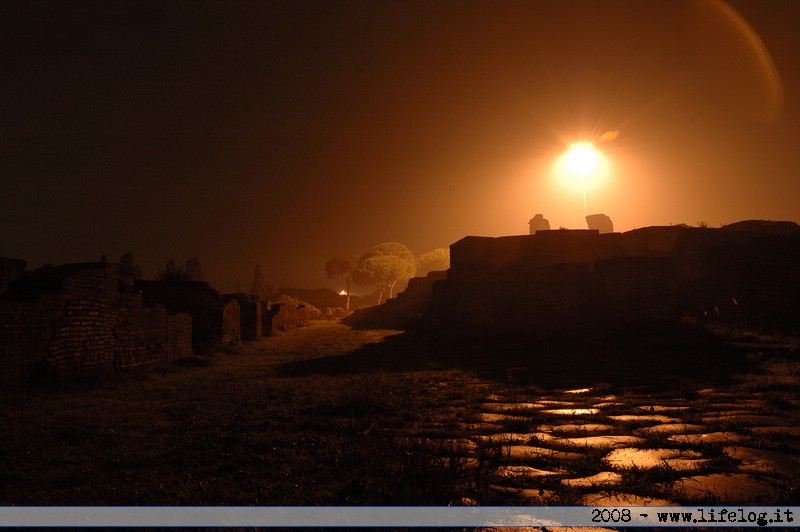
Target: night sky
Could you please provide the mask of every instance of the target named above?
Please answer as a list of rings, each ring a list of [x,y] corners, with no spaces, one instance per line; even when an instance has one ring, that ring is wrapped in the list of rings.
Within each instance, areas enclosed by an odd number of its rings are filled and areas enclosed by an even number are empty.
[[[607,0],[429,0],[79,1],[0,0],[0,255],[28,260],[29,269],[45,264],[97,260],[103,253],[113,260],[130,250],[151,279],[171,256],[179,262],[198,256],[213,287],[232,292],[236,278],[247,289],[257,262],[268,281],[283,287],[342,287],[325,276],[324,263],[339,252],[362,252],[381,242],[398,240],[420,254],[470,235],[498,236],[528,233],[528,219],[541,212],[553,227],[585,228],[581,191],[561,186],[553,174],[554,163],[571,142],[590,140],[603,151],[610,164],[606,181],[587,192],[587,213],[608,213],[618,231],[653,225],[706,222],[710,227],[752,218],[800,221],[800,31],[800,3],[795,0]]]

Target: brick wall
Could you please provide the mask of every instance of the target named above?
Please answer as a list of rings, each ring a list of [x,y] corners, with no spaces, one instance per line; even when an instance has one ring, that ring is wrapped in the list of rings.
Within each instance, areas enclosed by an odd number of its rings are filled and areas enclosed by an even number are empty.
[[[234,300],[226,302],[222,311],[221,345],[238,345],[241,341],[241,310],[238,302]]]
[[[4,300],[0,300],[0,388],[17,388],[42,379],[69,379],[89,375],[99,375],[129,368],[171,361],[176,356],[191,356],[191,318],[187,315],[170,316],[163,306],[143,307],[141,294],[119,293],[116,265],[92,263],[51,267],[11,284]]]
[[[263,324],[262,328],[264,336],[272,336],[278,332],[300,327],[307,326],[310,318],[309,312],[304,305],[293,303],[273,303],[269,312],[263,314]]]

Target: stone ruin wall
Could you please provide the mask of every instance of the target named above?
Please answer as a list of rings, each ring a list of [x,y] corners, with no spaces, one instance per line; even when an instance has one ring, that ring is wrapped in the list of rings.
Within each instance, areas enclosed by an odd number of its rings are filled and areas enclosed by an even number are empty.
[[[262,329],[264,336],[272,336],[279,332],[286,331],[290,329],[307,326],[311,317],[311,313],[304,304],[288,303],[273,303],[269,312],[263,313],[262,320]]]
[[[66,379],[102,374],[169,361],[191,355],[191,317],[185,314],[170,314],[163,306],[143,307],[140,295],[117,293],[118,279],[115,265],[96,264],[78,268],[64,279],[60,293],[41,293],[35,302],[25,301],[0,300],[0,388],[20,388],[37,379]]]
[[[172,312],[182,312],[190,315],[192,320],[192,347],[195,353],[202,354],[211,353],[219,347],[239,344],[242,338],[240,303],[235,298],[225,300],[205,282],[199,281],[136,281],[134,288],[142,293],[146,305],[162,305]]]
[[[706,229],[677,226],[645,228],[624,233],[600,234],[596,231],[576,230],[539,231],[534,235],[495,238],[467,237],[451,245],[451,266],[446,280],[434,287],[434,302],[429,317],[432,323],[444,326],[541,331],[565,326],[614,327],[647,324],[677,323],[684,314],[709,311],[731,321],[784,323],[790,326],[800,315],[800,229],[781,226],[777,234],[771,233],[771,224],[759,225],[759,231],[743,230],[736,224],[730,229]]]
[[[222,309],[222,317],[220,343],[223,345],[236,345],[241,343],[241,316],[240,307],[237,301],[228,301]]]

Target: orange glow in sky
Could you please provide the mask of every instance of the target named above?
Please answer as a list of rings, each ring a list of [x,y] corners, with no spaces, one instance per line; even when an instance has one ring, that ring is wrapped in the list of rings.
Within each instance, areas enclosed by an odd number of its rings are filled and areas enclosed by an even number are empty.
[[[0,59],[4,76],[0,114],[0,255],[27,260],[29,271],[47,263],[85,262],[132,252],[147,278],[155,278],[168,259],[200,258],[207,281],[223,293],[248,285],[258,263],[266,280],[278,286],[341,289],[341,280],[327,278],[324,263],[344,251],[364,252],[381,242],[400,241],[418,255],[470,236],[527,235],[529,218],[540,212],[555,227],[586,228],[586,214],[607,214],[620,232],[655,225],[707,223],[711,227],[747,219],[800,220],[800,31],[800,0],[680,0],[660,3],[625,0],[507,0],[411,2],[255,2],[193,3],[190,10],[175,2],[80,2],[12,0],[0,3]]]

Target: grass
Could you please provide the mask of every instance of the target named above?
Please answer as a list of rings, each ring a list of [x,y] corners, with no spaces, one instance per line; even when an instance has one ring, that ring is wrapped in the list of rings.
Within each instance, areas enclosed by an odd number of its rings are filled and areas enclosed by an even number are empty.
[[[60,389],[35,391],[0,406],[0,505],[458,505],[470,500],[482,505],[521,502],[512,495],[492,490],[495,470],[509,461],[502,445],[481,444],[471,447],[442,440],[456,434],[460,423],[476,421],[489,389],[479,385],[490,382],[508,392],[506,401],[524,400],[553,388],[577,387],[602,381],[602,394],[615,393],[627,405],[660,401],[657,397],[637,397],[625,384],[645,382],[649,371],[662,368],[666,377],[655,383],[665,398],[697,399],[698,379],[708,375],[679,365],[697,355],[686,355],[669,367],[640,355],[646,351],[644,341],[632,343],[632,353],[615,354],[605,365],[597,354],[562,353],[550,360],[534,359],[529,345],[517,345],[486,358],[487,344],[474,343],[449,346],[433,338],[399,334],[386,330],[354,330],[335,322],[315,321],[306,329],[292,331],[210,357],[208,365],[163,367],[146,373]],[[758,358],[759,368],[734,378],[728,371],[719,377],[744,395],[763,394],[768,408],[796,418],[797,363],[790,357]],[[636,491],[675,476],[675,472],[659,469],[626,472],[622,487]],[[502,431],[526,432],[560,418],[522,409],[523,418],[500,422]],[[609,467],[601,462],[607,451],[595,450],[569,465],[571,477],[594,474]],[[585,490],[562,486],[558,477],[533,480],[534,485],[556,492],[555,503],[577,502]],[[594,416],[575,417],[575,422],[607,423],[609,415],[629,411],[610,405]],[[731,465],[716,447],[707,454],[715,460],[709,471],[726,472]],[[766,447],[783,446],[786,436],[759,435]],[[510,385],[505,367],[523,367],[522,360],[534,369],[518,372]],[[560,467],[562,463],[544,458],[530,461],[533,466]],[[666,435],[648,436],[648,445],[667,446]],[[625,432],[641,425],[632,423],[610,423]],[[719,363],[729,352],[718,349],[710,362]],[[563,398],[583,405],[583,397],[563,394]],[[682,340],[667,349],[681,348]]]
[[[446,377],[439,372],[408,372],[357,374],[334,377],[313,373],[291,376],[280,374],[283,367],[362,347],[394,333],[390,331],[349,331],[335,323],[315,322],[311,330],[292,332],[251,345],[235,353],[219,354],[207,367],[165,368],[134,379],[116,379],[93,388],[42,392],[3,407],[0,416],[5,435],[0,441],[0,505],[127,505],[404,504],[447,504],[461,496],[460,467],[440,465],[436,453],[406,439],[402,429],[421,417],[435,404],[416,390]]]

